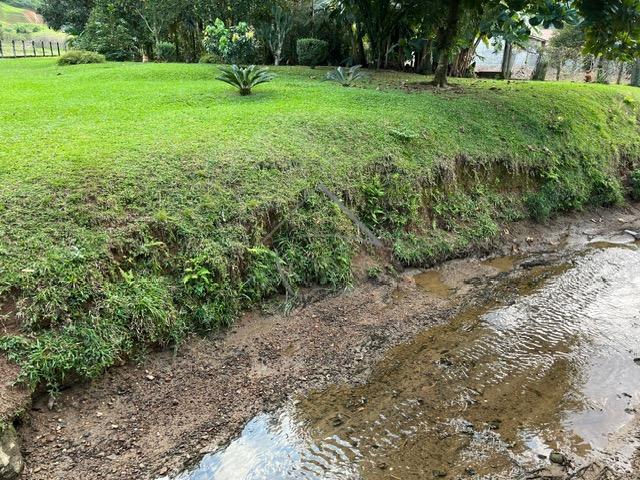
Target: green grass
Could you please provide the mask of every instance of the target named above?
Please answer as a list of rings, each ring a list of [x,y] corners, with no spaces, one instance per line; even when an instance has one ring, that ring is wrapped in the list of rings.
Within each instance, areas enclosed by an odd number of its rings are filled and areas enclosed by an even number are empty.
[[[172,344],[191,332],[205,332],[230,324],[240,311],[271,295],[314,283],[335,290],[351,283],[350,260],[361,244],[356,227],[314,187],[322,181],[358,213],[362,220],[391,246],[397,258],[408,265],[426,265],[488,245],[503,223],[530,215],[543,219],[559,210],[620,202],[623,194],[623,174],[640,159],[640,89],[599,85],[459,80],[459,88],[444,92],[401,85],[424,81],[424,77],[397,73],[376,74],[359,89],[321,82],[324,69],[278,68],[275,82],[257,87],[254,95],[244,98],[214,79],[218,70],[212,65],[152,64],[114,64],[61,67],[44,60],[3,60],[0,68],[0,310],[17,316],[23,326],[22,338],[6,337],[0,344],[23,368],[24,380],[53,388],[72,377],[93,377],[121,358],[137,353],[146,346]]]

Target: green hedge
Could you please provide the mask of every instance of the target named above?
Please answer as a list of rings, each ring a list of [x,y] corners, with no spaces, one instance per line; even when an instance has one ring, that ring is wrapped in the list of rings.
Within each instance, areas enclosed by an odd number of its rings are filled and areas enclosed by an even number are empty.
[[[298,60],[300,64],[309,66],[313,68],[318,65],[324,64],[326,62],[328,55],[328,44],[326,41],[312,38],[304,38],[297,41],[297,52]]]
[[[75,50],[64,53],[58,60],[58,64],[62,66],[69,65],[85,64],[98,63],[104,63],[106,60],[104,55],[95,52],[80,50]]]

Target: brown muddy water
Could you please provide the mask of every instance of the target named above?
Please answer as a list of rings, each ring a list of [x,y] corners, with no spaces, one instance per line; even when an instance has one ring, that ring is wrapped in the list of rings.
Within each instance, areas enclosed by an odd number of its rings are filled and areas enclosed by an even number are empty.
[[[640,252],[637,246],[597,243],[560,264],[521,269],[522,258],[508,257],[489,261],[499,271],[523,270],[497,289],[485,304],[468,308],[446,324],[429,329],[405,344],[391,350],[374,370],[367,384],[357,386],[337,385],[296,400],[277,412],[260,414],[248,423],[239,437],[224,448],[204,457],[197,467],[174,478],[181,480],[486,478],[491,479],[560,478],[640,478],[640,473],[632,471],[632,457],[640,446],[637,435],[629,435],[640,406]],[[416,296],[426,289],[444,297],[449,293],[437,270],[416,276]],[[555,460],[566,463],[562,466],[549,461],[553,451]]]

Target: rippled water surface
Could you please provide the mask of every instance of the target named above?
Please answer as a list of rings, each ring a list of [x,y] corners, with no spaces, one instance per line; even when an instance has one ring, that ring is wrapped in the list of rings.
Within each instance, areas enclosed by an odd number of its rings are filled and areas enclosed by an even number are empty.
[[[597,462],[621,474],[631,470],[630,457],[639,446],[624,436],[640,406],[640,365],[633,360],[640,356],[640,252],[636,249],[598,245],[575,258],[570,265],[535,268],[497,294],[490,304],[463,313],[451,322],[428,330],[411,342],[393,349],[376,368],[368,384],[356,387],[338,385],[316,392],[275,414],[262,414],[248,423],[241,436],[224,449],[205,457],[197,468],[177,478],[181,480],[212,479],[398,479],[470,476],[476,478],[524,478],[525,472],[549,466],[548,453],[558,449],[577,466]],[[515,259],[495,263],[506,270]],[[421,279],[430,284],[435,280],[428,276]]]

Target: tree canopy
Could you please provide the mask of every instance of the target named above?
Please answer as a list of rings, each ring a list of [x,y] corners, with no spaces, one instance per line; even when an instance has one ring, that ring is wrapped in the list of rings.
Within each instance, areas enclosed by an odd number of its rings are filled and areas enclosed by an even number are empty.
[[[296,61],[295,43],[297,39],[311,37],[326,41],[329,46],[329,62],[333,64],[371,64],[378,68],[404,68],[408,63],[421,72],[435,73],[435,82],[443,87],[451,73],[461,75],[468,71],[478,44],[496,37],[511,45],[524,42],[539,28],[563,29],[567,25],[579,25],[584,38],[580,49],[598,57],[631,62],[640,55],[640,0],[267,0],[43,0],[40,10],[50,25],[77,34],[83,48],[93,49],[117,60],[143,56],[158,57],[160,43],[169,42],[175,45],[177,57],[184,61],[197,61],[204,52],[203,41],[205,29],[219,18],[228,28],[243,22],[254,27],[260,40],[257,55],[266,62],[291,63]]]

